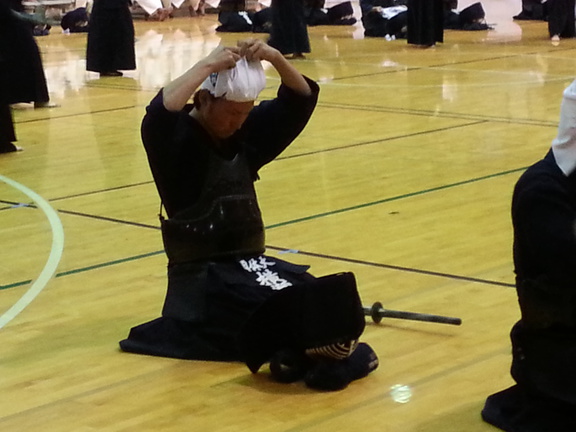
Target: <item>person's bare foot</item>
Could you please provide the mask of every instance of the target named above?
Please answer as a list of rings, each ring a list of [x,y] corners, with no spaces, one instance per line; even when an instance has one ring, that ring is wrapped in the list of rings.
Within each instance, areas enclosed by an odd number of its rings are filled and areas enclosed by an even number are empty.
[[[164,8],[160,8],[153,12],[149,17],[150,20],[160,21],[164,21],[169,17],[173,10],[172,6],[168,9]]]
[[[173,12],[173,8],[171,5],[170,7],[162,9],[162,15],[160,21],[163,21],[171,17],[171,15]]]
[[[204,16],[205,14],[205,0],[201,0],[196,10],[197,14],[201,16]]]

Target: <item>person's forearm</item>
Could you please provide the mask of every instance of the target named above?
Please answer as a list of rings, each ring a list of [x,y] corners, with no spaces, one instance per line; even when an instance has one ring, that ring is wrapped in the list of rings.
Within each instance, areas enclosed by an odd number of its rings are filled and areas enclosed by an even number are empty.
[[[202,83],[212,72],[210,65],[203,62],[199,62],[182,75],[165,86],[163,90],[163,99],[165,108],[170,111],[180,111],[188,102],[192,96]]]

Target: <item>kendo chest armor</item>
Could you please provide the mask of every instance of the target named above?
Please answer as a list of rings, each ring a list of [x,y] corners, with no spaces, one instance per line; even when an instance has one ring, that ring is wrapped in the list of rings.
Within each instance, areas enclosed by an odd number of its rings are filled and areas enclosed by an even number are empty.
[[[160,217],[164,248],[171,264],[250,254],[262,254],[265,249],[265,239],[264,226],[248,164],[243,153],[239,153],[230,161],[221,158],[214,154],[209,157],[207,175],[199,199],[194,205],[178,213],[174,217],[167,219]]]

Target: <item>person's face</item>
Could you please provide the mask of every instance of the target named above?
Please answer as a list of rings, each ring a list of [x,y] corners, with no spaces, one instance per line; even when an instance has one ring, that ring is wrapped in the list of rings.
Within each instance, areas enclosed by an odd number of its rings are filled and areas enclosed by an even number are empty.
[[[243,124],[254,106],[254,101],[242,102],[237,102],[229,101],[223,98],[208,98],[203,103],[202,110],[203,125],[213,137],[220,139],[224,139],[229,137],[235,133]]]

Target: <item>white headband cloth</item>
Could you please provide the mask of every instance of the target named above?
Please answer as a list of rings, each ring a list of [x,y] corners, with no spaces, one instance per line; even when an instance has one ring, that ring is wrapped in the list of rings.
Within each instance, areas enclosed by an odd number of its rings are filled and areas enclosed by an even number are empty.
[[[222,97],[229,101],[240,102],[254,101],[265,87],[266,81],[264,70],[260,61],[255,61],[249,62],[243,57],[236,63],[236,67],[212,74],[202,83],[201,88],[209,90],[212,95],[216,97]]]
[[[552,149],[556,162],[558,166],[566,176],[570,175],[576,168],[576,79],[564,90],[560,113],[560,118],[557,137],[552,141]]]

